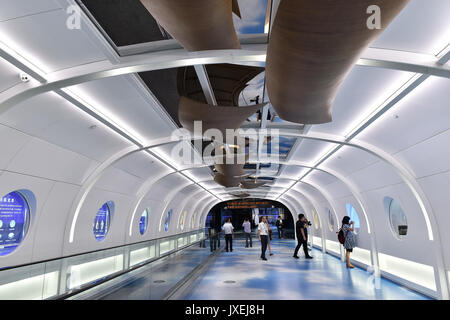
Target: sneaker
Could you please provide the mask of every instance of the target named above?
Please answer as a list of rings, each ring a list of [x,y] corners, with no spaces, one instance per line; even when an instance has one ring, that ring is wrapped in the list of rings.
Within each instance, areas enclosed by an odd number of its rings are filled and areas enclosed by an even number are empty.
[[[304,258],[308,259],[313,259],[313,257],[311,256],[308,256]]]
[[[293,256],[295,259],[299,259],[299,257],[295,255]]]
[[[261,260],[267,261],[267,258],[264,257],[260,259],[263,259]]]

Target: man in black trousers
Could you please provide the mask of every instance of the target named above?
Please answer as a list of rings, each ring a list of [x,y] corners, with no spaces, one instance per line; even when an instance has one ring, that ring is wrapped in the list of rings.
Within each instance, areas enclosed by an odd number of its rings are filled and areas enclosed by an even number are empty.
[[[283,222],[280,216],[278,216],[278,218],[276,222],[276,225],[278,233],[279,239],[283,238],[282,237]]]
[[[305,254],[305,258],[308,259],[312,259],[313,257],[309,255],[307,243],[307,238],[308,234],[307,229],[307,220],[304,215],[305,214],[299,214],[298,216],[298,220],[296,223],[296,229],[297,239],[298,243],[295,249],[293,257],[297,259],[299,258],[297,254],[301,246],[303,245],[303,249]]]

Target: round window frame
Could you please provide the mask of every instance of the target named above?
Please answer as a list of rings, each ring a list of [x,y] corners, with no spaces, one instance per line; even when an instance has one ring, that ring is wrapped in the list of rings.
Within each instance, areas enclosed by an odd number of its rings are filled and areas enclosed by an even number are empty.
[[[320,224],[320,220],[318,214],[314,208],[312,211],[312,212],[314,223],[315,230],[319,230],[321,226]]]
[[[28,233],[29,234],[34,216],[34,212],[36,211],[36,199],[34,193],[28,190],[24,189],[19,189],[21,190],[16,190],[9,192],[0,198],[3,198],[10,195],[15,193],[21,198],[24,203],[26,209],[25,216],[25,222],[22,231],[23,235],[19,243],[15,246],[13,250],[3,255],[0,255],[0,257],[5,257],[10,256],[16,253],[19,248],[22,247],[27,238]]]
[[[358,212],[354,206],[349,202],[347,202],[346,205],[346,211],[347,215],[351,218],[351,214],[348,209],[348,205],[349,206],[354,209],[355,212],[358,218],[359,224],[360,224],[358,228],[354,227],[352,228],[354,229],[353,233],[356,235],[358,235],[360,233],[361,229],[361,223],[360,216]]]
[[[140,232],[141,236],[143,236],[147,233],[148,229],[148,225],[150,213],[150,208],[146,208],[142,213],[138,221],[139,234]],[[143,233],[141,230],[140,225],[141,220],[144,215],[145,214],[147,215],[145,221],[145,227]]]
[[[388,216],[389,224],[389,229],[390,229],[393,236],[396,240],[403,241],[408,235],[408,230],[406,235],[400,235],[395,229],[392,222],[392,216],[391,209],[393,202],[397,203],[399,208],[400,208],[401,212],[405,218],[406,222],[406,226],[408,227],[408,220],[403,208],[400,204],[401,203],[393,198],[393,197],[389,196],[385,196],[383,200],[384,209]]]
[[[112,224],[113,216],[115,208],[115,203],[111,200],[102,204],[98,209],[94,217],[92,232],[95,240],[99,243],[102,243],[107,237],[110,231]],[[106,232],[103,237],[104,238],[97,237],[94,232],[95,226],[95,221],[99,211],[106,205],[108,209],[108,226],[109,226]]]
[[[328,213],[328,220],[329,230],[332,232],[334,232],[334,228],[335,224],[334,217],[332,212],[331,209],[327,208],[326,209]]]

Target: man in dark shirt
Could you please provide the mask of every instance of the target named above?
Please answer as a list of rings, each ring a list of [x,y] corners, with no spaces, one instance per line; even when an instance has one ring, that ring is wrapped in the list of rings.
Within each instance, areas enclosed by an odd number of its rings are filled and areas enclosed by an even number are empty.
[[[298,220],[296,223],[296,229],[297,239],[298,243],[295,249],[293,257],[297,259],[299,258],[297,254],[301,246],[303,245],[303,249],[305,254],[306,259],[312,259],[313,257],[309,255],[307,243],[307,238],[308,234],[307,229],[307,221],[303,213],[298,215]]]
[[[280,216],[279,216],[276,222],[276,225],[278,233],[279,239],[283,238],[282,237],[282,234],[283,222]]]

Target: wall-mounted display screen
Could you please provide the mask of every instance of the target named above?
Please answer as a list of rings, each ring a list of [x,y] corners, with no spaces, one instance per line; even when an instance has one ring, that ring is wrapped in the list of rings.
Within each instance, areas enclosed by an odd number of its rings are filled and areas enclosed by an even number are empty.
[[[140,218],[139,223],[139,229],[142,236],[145,232],[146,232],[148,224],[148,220],[149,210],[151,209],[146,208],[148,209],[145,209]]]
[[[112,208],[111,202],[107,202],[99,209],[95,217],[94,223],[93,230],[94,235],[97,241],[102,241],[106,236],[109,230],[110,226],[111,212]]]
[[[273,204],[269,201],[259,201],[243,200],[241,201],[231,201],[227,202],[227,208],[230,209],[235,209],[254,208],[271,208]]]
[[[15,191],[8,194],[1,198],[0,199],[0,256],[8,255],[17,248],[24,238],[28,229],[30,218],[30,212],[29,207],[24,197],[19,192]]]
[[[169,230],[169,227],[172,214],[173,210],[171,208],[167,213],[165,217],[164,227],[166,232]]]

